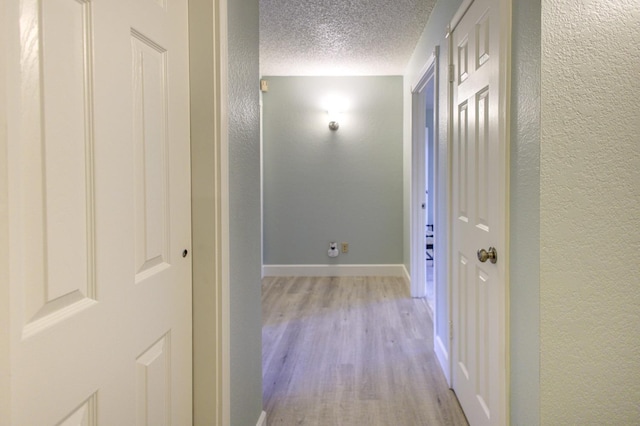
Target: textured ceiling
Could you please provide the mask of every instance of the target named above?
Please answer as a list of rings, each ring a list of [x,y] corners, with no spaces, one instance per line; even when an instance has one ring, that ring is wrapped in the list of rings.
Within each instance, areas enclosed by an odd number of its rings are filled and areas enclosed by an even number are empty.
[[[262,75],[282,76],[325,75],[401,75],[425,26],[434,4],[434,0],[260,0],[260,70]]]

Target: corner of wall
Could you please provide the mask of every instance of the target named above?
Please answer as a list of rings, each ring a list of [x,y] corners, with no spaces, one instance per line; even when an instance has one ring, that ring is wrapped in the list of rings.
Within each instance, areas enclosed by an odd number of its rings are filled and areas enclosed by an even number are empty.
[[[260,160],[259,61],[259,0],[246,0],[241,2],[227,1],[226,6],[226,21],[228,37],[227,49],[228,95],[225,100],[228,108],[228,167],[225,171],[228,179],[229,290],[229,324],[230,424],[247,425],[254,424],[257,413],[262,413],[261,314],[261,273]]]
[[[510,203],[510,236],[509,305],[510,418],[511,423],[521,425],[539,425],[540,394],[539,369],[540,358],[539,301],[540,277],[540,53],[540,0],[513,0],[512,27],[518,29],[512,32],[511,96]]]

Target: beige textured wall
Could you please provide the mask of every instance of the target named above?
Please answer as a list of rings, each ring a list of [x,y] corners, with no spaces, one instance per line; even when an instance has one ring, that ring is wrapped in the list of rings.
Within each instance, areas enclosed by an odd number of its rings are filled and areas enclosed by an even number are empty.
[[[542,0],[541,126],[541,212],[540,305],[541,327],[541,423],[545,425],[572,424],[602,424],[619,425],[640,424],[640,194],[640,84],[640,3],[636,0],[599,1]]]

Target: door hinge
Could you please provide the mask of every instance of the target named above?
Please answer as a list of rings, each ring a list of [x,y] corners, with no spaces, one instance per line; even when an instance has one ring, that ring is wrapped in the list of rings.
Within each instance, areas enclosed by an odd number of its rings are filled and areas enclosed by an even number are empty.
[[[449,82],[454,82],[455,80],[455,66],[454,64],[450,64],[449,67]]]
[[[452,340],[453,340],[453,338],[454,326],[452,321],[450,321],[449,324],[449,339]]]

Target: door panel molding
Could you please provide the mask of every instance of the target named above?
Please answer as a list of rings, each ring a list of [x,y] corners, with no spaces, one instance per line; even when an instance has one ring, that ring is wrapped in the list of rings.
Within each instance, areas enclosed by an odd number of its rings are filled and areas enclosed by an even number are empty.
[[[187,0],[176,0],[160,8],[153,2],[73,0],[6,0],[0,6],[0,272],[0,424],[133,424],[142,405],[150,409],[147,414],[163,423],[192,424],[191,377],[192,357],[191,306],[191,259],[179,254],[191,251]],[[159,251],[166,266],[160,270],[151,264],[144,281],[136,285],[136,206],[146,222],[141,246],[148,256],[139,259],[155,261]],[[134,142],[135,98],[143,107],[141,124],[156,123],[141,130],[147,156],[136,165]],[[154,383],[145,399],[156,401],[156,409],[141,400],[136,408],[136,370],[141,365],[148,365],[147,376]],[[165,47],[159,50],[140,36],[132,47],[132,27],[141,28]],[[136,203],[136,170],[143,170],[139,184],[144,202]],[[156,67],[134,62],[148,52]],[[143,96],[133,96],[135,83],[147,86]],[[131,70],[137,67],[139,79],[134,82]],[[141,355],[162,337],[152,351]]]

